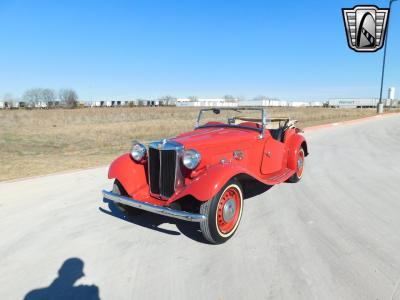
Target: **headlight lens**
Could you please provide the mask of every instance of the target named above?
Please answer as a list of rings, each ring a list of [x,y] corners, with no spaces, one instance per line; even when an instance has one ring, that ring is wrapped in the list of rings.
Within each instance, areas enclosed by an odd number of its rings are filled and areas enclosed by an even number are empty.
[[[136,141],[134,141],[132,147],[131,151],[131,155],[134,160],[138,162],[142,160],[145,156],[147,151],[145,146],[142,144]]]
[[[195,169],[198,165],[201,159],[201,157],[200,153],[195,150],[191,149],[190,150],[186,150],[183,155],[182,162],[183,160],[183,165],[187,168],[191,170]]]

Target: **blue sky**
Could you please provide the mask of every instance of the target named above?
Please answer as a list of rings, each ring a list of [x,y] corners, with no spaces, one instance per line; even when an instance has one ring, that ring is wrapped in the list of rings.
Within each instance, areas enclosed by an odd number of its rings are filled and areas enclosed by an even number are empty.
[[[204,1],[72,1],[16,1],[0,0],[0,98],[7,92],[19,97],[27,88],[74,88],[82,100],[109,99],[129,99],[137,97],[155,97],[168,94],[179,97],[194,95],[201,97],[215,97],[230,94],[250,98],[260,94],[285,99],[323,99],[333,97],[378,97],[383,50],[373,53],[357,53],[349,49],[347,45],[341,12],[341,8],[362,4],[374,4],[380,7],[388,7],[388,1],[361,2],[357,1]],[[385,94],[388,86],[395,86],[400,93],[400,2],[394,2],[391,17],[385,86]]]

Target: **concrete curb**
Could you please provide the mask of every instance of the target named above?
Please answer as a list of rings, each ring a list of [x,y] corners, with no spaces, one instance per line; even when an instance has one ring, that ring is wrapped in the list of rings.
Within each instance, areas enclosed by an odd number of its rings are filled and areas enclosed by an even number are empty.
[[[47,174],[41,175],[37,175],[28,177],[18,178],[2,181],[0,181],[0,185],[4,183],[10,183],[24,181],[36,179],[51,176],[60,175],[71,174],[89,170],[98,169],[103,168],[109,166],[107,165],[103,165],[99,166],[96,166],[85,168],[76,169],[68,170],[61,171]]]
[[[387,113],[380,115],[378,115],[367,117],[356,119],[349,120],[340,122],[336,122],[332,123],[318,125],[307,127],[303,129],[306,132],[310,132],[322,129],[329,128],[346,125],[362,123],[362,122],[370,120],[384,118],[396,115],[400,115],[400,113],[398,112],[395,112],[391,113]]]

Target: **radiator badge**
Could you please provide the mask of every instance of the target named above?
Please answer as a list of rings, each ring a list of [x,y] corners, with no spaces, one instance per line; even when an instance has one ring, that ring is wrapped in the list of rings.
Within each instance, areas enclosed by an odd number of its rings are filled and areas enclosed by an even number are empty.
[[[242,160],[244,157],[244,153],[240,150],[237,150],[233,151],[233,158],[237,160]]]
[[[162,139],[160,144],[159,142],[157,146],[158,150],[162,150],[167,142],[167,139]]]

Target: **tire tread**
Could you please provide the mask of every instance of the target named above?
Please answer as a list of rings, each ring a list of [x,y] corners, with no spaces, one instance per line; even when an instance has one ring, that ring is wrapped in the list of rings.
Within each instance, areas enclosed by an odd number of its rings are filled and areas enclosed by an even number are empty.
[[[205,239],[211,243],[216,243],[212,237],[209,226],[208,224],[209,220],[207,217],[207,219],[200,222],[200,228],[203,235]],[[200,209],[200,213],[204,215],[209,216],[209,215],[211,200],[210,200],[201,204]]]

